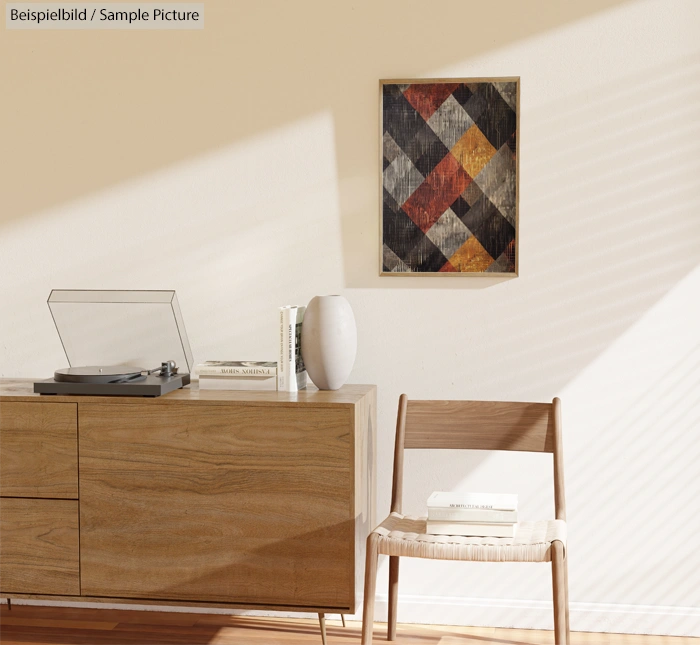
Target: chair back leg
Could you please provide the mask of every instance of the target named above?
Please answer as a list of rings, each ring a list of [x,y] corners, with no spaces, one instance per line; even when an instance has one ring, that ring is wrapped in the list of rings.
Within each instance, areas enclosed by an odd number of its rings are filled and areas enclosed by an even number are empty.
[[[569,599],[568,576],[568,547],[567,547],[564,554],[563,563],[564,578],[565,598],[565,611],[566,633],[566,645],[570,645],[570,635],[569,612]]]
[[[569,645],[568,617],[568,599],[566,562],[564,556],[564,548],[563,543],[557,540],[552,543],[552,571],[555,645]]]
[[[390,556],[389,570],[388,609],[388,614],[387,637],[390,642],[396,639],[397,608],[398,604],[398,590],[399,568],[399,556]]]
[[[364,595],[362,634],[362,645],[372,645],[375,598],[378,555],[378,535],[372,532],[368,537],[367,542]]]

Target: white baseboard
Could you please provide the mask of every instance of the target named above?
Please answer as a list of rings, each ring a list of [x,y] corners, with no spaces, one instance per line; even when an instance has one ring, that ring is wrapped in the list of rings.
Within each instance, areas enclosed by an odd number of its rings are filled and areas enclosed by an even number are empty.
[[[423,624],[462,625],[532,629],[553,629],[553,611],[551,601],[424,596],[399,594],[398,622]],[[570,602],[570,624],[572,631],[685,636],[700,636],[700,607],[680,607],[578,602]],[[386,620],[387,606],[387,594],[378,594],[376,600],[376,615],[378,620]]]
[[[552,630],[552,606],[551,601],[449,597],[399,594],[398,621],[404,623],[476,626]],[[700,608],[600,603],[570,602],[570,622],[572,631],[700,637]],[[283,612],[197,608],[149,605],[145,606],[101,603],[77,603],[16,599],[12,604],[85,607],[111,609],[229,614],[240,615],[305,617],[316,618],[316,614],[306,614]],[[378,622],[386,621],[387,609],[387,594],[376,594],[375,618]],[[361,613],[346,617],[351,620],[361,620]],[[339,618],[329,613],[328,619]]]

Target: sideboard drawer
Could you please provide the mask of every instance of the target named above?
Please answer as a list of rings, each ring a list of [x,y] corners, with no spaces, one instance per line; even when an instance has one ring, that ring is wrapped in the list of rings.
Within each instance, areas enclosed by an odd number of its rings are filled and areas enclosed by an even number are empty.
[[[1,402],[0,407],[0,495],[6,497],[56,498],[78,499],[77,437],[77,405],[73,403],[55,403]]]
[[[78,502],[72,500],[14,499],[0,498],[0,515],[2,519],[0,526],[0,593],[26,593],[80,595],[79,562],[79,521]]]

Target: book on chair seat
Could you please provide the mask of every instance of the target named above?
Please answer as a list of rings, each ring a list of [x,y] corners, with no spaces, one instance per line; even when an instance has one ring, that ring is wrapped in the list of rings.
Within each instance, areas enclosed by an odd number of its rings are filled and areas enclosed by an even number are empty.
[[[507,523],[511,524],[517,522],[518,514],[516,510],[508,511],[504,511],[488,509],[472,509],[452,508],[428,507],[428,519],[432,521],[447,522],[470,522],[490,524]]]
[[[431,494],[427,503],[428,508],[427,533],[435,535],[449,535],[483,537],[514,537],[517,524],[517,514],[518,496],[514,494],[458,492],[446,492],[438,491]]]
[[[462,522],[445,522],[428,520],[426,532],[431,535],[452,535],[472,537],[498,537],[509,538],[514,537],[517,527],[517,523],[484,523]]]
[[[447,492],[438,491],[432,493],[429,498],[427,504],[428,508],[467,509],[473,509],[507,511],[517,511],[518,497],[516,494],[482,493],[469,493]]]

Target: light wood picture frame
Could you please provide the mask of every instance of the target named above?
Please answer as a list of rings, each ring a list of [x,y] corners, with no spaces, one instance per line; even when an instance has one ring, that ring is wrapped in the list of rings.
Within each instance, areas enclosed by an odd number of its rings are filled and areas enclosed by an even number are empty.
[[[519,132],[520,77],[495,78],[421,79],[380,80],[380,276],[456,276],[517,277],[519,261]]]

